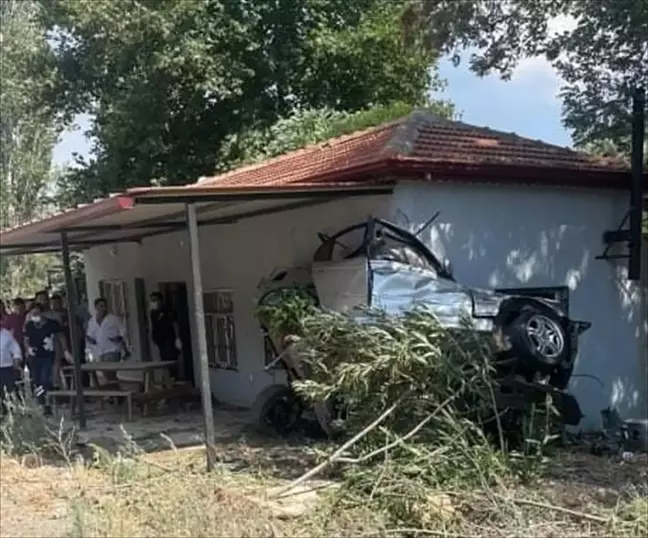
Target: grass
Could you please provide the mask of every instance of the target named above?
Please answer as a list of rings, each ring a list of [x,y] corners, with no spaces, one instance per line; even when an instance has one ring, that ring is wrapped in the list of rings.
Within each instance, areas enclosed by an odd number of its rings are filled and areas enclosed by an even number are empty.
[[[3,536],[137,537],[262,536],[351,536],[355,537],[472,536],[648,536],[648,461],[645,455],[633,462],[593,456],[581,449],[558,449],[552,442],[550,415],[532,413],[520,425],[524,443],[517,450],[500,450],[480,425],[482,415],[464,412],[465,403],[489,402],[489,372],[482,348],[447,332],[423,312],[415,312],[399,321],[377,316],[375,326],[360,326],[340,316],[315,316],[305,323],[301,343],[307,343],[313,374],[303,388],[315,395],[341,395],[347,410],[339,443],[309,444],[299,440],[290,443],[250,436],[219,443],[217,471],[205,474],[203,449],[175,450],[146,454],[130,438],[114,453],[96,447],[91,457],[76,453],[73,439],[62,426],[53,429],[30,402],[14,407],[1,428],[0,510]]]
[[[246,470],[230,471],[226,465],[210,475],[205,474],[203,449],[170,450],[146,455],[129,445],[115,456],[99,451],[93,462],[85,465],[70,457],[58,464],[26,465],[24,457],[1,454],[2,536],[140,537],[167,536],[189,537],[208,536],[398,536],[614,536],[639,537],[648,534],[648,510],[647,459],[629,463],[573,451],[557,454],[550,465],[523,483],[514,473],[501,470],[501,484],[485,487],[477,483],[459,483],[447,488],[428,488],[427,497],[411,503],[406,513],[420,515],[395,522],[393,507],[385,507],[342,483],[338,489],[321,489],[272,500],[272,493],[286,484],[277,461],[282,451],[266,451],[239,439],[219,448],[225,459],[241,453]],[[303,452],[304,468],[312,464],[312,454]],[[300,454],[296,449],[291,452],[296,464]],[[316,488],[309,482],[304,490]]]

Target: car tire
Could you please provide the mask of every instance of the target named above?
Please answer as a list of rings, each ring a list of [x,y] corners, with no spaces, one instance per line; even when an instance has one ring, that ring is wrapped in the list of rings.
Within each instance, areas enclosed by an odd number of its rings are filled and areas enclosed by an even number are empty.
[[[257,429],[262,433],[274,435],[286,436],[295,431],[301,419],[302,411],[302,407],[301,403],[295,394],[289,387],[282,385],[273,385],[268,387],[258,396],[254,406],[253,413],[255,420]]]
[[[521,360],[520,366],[523,370],[544,373],[549,373],[555,370],[569,355],[569,342],[568,335],[558,315],[548,309],[544,309],[531,305],[527,305],[522,308],[517,316],[504,328],[504,332],[510,341],[513,354]]]

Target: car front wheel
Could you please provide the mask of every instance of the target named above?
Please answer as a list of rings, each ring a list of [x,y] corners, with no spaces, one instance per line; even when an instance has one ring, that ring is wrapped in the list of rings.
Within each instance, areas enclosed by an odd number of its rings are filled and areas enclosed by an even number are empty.
[[[561,322],[559,316],[549,310],[542,309],[530,305],[522,308],[518,316],[505,328],[505,332],[509,338],[512,345],[514,354],[523,361],[523,369],[530,369],[543,373],[549,373],[561,364],[569,356],[569,342],[567,332]]]

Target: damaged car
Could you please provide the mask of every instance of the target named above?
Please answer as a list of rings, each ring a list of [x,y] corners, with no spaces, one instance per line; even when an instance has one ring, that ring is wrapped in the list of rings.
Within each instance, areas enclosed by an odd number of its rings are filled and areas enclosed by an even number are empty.
[[[566,391],[574,367],[580,335],[590,327],[590,323],[570,319],[562,309],[559,302],[538,297],[507,294],[463,285],[455,279],[450,261],[438,257],[414,234],[386,220],[371,217],[366,220],[341,230],[331,236],[320,235],[321,244],[315,253],[310,267],[283,271],[262,285],[260,304],[273,300],[278,290],[296,286],[310,286],[321,308],[342,312],[350,312],[361,306],[374,307],[395,315],[424,304],[434,312],[441,325],[450,329],[465,330],[464,320],[468,317],[474,329],[490,340],[494,355],[496,405],[502,409],[521,409],[532,403],[545,403],[548,394],[565,424],[577,425],[583,417],[576,399]],[[302,411],[289,387],[272,386],[259,396],[257,411],[260,420],[276,431],[283,432],[292,428]],[[298,359],[283,351],[278,361],[287,370],[288,382],[306,377]],[[329,411],[322,407],[315,410],[318,422],[328,432]]]

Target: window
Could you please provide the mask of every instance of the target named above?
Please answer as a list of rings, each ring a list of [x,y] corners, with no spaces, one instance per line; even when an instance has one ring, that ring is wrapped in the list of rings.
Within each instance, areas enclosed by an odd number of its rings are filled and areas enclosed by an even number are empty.
[[[525,296],[536,297],[558,301],[566,316],[569,316],[569,288],[565,286],[558,286],[559,287],[513,288],[507,288],[497,289],[496,291],[507,294]]]
[[[127,297],[127,286],[125,281],[119,280],[101,280],[99,284],[101,296],[106,299],[109,312],[121,318],[121,320],[127,333],[127,340],[130,341],[128,337],[129,323],[129,317]]]
[[[208,358],[208,362],[211,367],[237,370],[237,364],[233,296],[231,291],[214,291],[204,293],[203,297],[204,303]]]

